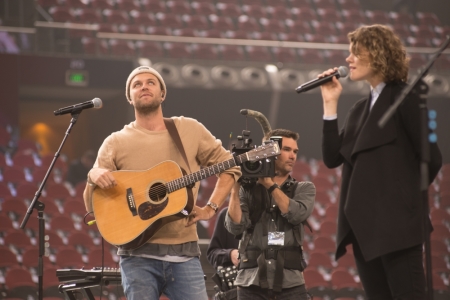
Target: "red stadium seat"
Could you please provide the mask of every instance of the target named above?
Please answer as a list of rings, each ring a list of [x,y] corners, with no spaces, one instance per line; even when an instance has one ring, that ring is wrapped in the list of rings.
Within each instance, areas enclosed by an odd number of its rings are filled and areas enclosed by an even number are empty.
[[[172,28],[172,29],[177,28],[182,28],[184,27],[182,23],[181,19],[179,15],[170,14],[162,13],[158,13],[157,12],[156,17],[160,26]]]
[[[145,57],[162,57],[163,55],[163,50],[160,44],[156,42],[146,41],[141,41],[136,43],[136,47],[140,56]]]
[[[23,230],[19,229],[14,229],[6,232],[6,234],[4,238],[4,243],[13,247],[19,251],[20,252],[24,250],[25,248],[33,246],[32,245],[30,239],[24,232]]]
[[[54,231],[61,231],[67,234],[72,232],[75,231],[75,227],[73,222],[71,218],[67,216],[61,215],[62,216],[57,216],[52,218],[50,224],[50,228]]]
[[[210,45],[194,44],[192,48],[193,56],[194,58],[201,59],[218,59],[218,51],[215,45]]]
[[[347,22],[351,22],[353,24],[367,24],[367,20],[364,13],[359,9],[350,9],[348,10],[344,10],[343,9],[342,14]]]
[[[209,23],[207,17],[202,15],[192,15],[194,16],[185,15],[184,17],[183,15],[183,20],[188,28],[192,28],[198,30],[206,30],[210,29]]]
[[[359,9],[361,8],[361,4],[360,4],[359,0],[337,0],[337,4],[338,3],[340,8],[343,9],[351,9],[355,8]]]
[[[124,11],[141,10],[140,2],[139,1],[131,0],[116,0],[117,5],[118,9]]]
[[[414,18],[410,13],[406,12],[390,12],[389,14],[391,22],[394,26],[403,25],[403,26],[406,25],[414,24],[415,23]]]
[[[91,5],[93,8],[102,9],[115,9],[115,2],[111,0],[90,0],[91,4]]]
[[[53,19],[53,21],[58,22],[75,22],[76,20],[74,15],[72,9],[66,7],[56,6],[55,7],[51,7],[49,10],[50,15]]]
[[[290,10],[285,6],[277,4],[276,6],[269,6],[267,9],[270,15],[270,18],[273,19],[284,20],[293,18],[293,17]]]
[[[119,30],[121,33],[134,34],[146,34],[146,30],[145,26],[137,24],[123,24],[119,26]]]
[[[74,246],[77,250],[79,252],[83,254],[89,253],[89,249],[96,247],[95,246],[95,245],[92,238],[86,233],[82,231],[76,231],[78,232],[73,232],[69,235],[68,240],[68,245]]]
[[[70,248],[61,248],[63,249],[59,249],[56,255],[56,265],[57,265],[63,268],[75,268],[79,269],[83,267],[85,264],[82,259],[82,258],[81,254],[74,249]]]
[[[435,13],[429,12],[418,12],[416,15],[420,25],[433,26],[441,26],[441,22]]]
[[[343,18],[342,19],[342,15],[340,11],[335,9],[336,8],[321,8],[317,10],[317,13],[320,18],[321,21],[324,22],[332,24],[332,23],[341,22]]]
[[[335,236],[337,233],[337,224],[336,222],[328,221],[323,221],[320,226],[319,231],[320,236],[331,237]]]
[[[257,4],[254,4],[250,5],[244,5],[242,6],[242,10],[244,13],[245,14],[254,18],[266,18],[268,15],[265,6],[264,6]]]
[[[292,11],[291,11],[294,18],[294,19],[303,21],[308,22],[315,20],[317,20],[318,17],[316,13],[313,9],[309,8],[301,8],[297,9],[292,9]]]
[[[166,54],[168,57],[175,58],[189,58],[191,55],[187,45],[183,43],[165,43]]]
[[[243,51],[242,47],[238,46],[228,46],[222,45],[224,46],[219,46],[219,48],[221,55],[222,59],[227,60],[245,60],[244,52]]]
[[[239,5],[231,3],[225,3],[219,2],[216,6],[217,10],[219,13],[219,15],[229,17],[235,18],[239,17],[242,13],[241,9],[240,9]]]
[[[310,257],[308,261],[308,267],[314,268],[317,269],[322,272],[326,273],[330,273],[333,268],[333,266],[329,255],[322,252],[314,252],[310,254]]]
[[[374,11],[368,10],[366,10],[365,13],[366,16],[369,22],[369,23],[376,24],[390,24],[390,19],[388,15],[385,11],[377,10],[372,10]]]
[[[18,183],[26,180],[25,175],[25,171],[23,167],[15,166],[10,166],[12,167],[7,167],[3,169],[2,175],[3,179],[3,182],[16,184]]]
[[[17,257],[15,253],[11,251],[8,247],[4,246],[0,246],[0,269],[10,268],[18,265]],[[4,230],[3,228],[2,226],[2,230]]]
[[[60,282],[57,276],[56,275],[58,268],[54,266],[48,265],[44,267],[43,274],[43,292],[46,297],[44,297],[44,300],[55,300],[60,299],[61,293],[60,293],[58,288],[60,284]],[[49,297],[49,299],[46,298]]]
[[[151,14],[145,11],[134,11],[130,12],[130,16],[131,15],[133,19],[133,23],[136,25],[149,26],[156,26],[157,24],[157,22],[153,14]]]
[[[63,205],[65,215],[69,215],[73,214],[83,217],[86,213],[86,209],[82,198],[81,196],[76,198],[67,200],[64,203],[64,207]]]
[[[339,290],[337,289],[348,288],[355,288],[359,289],[360,288],[360,284],[356,282],[353,276],[345,269],[339,269],[341,268],[334,270],[331,275],[331,284],[334,289]]]
[[[260,31],[261,29],[260,25],[259,24],[255,18],[249,18],[248,16],[244,15],[243,15],[238,18],[237,26],[239,30],[248,31],[246,32]]]
[[[267,48],[265,47],[257,47],[247,46],[246,49],[247,54],[247,58],[252,61],[260,61],[264,62],[273,61],[271,54]]]
[[[46,197],[56,199],[66,200],[67,199],[72,198],[68,189],[63,184],[55,183],[51,183],[51,182],[46,184],[45,189],[46,193]]]
[[[210,15],[209,18],[213,28],[217,30],[226,31],[231,30],[235,30],[236,28],[231,18],[227,16],[222,16]]]
[[[107,23],[112,24],[110,23],[117,24],[128,24],[130,20],[129,17],[129,15],[125,12],[123,11],[106,9],[106,10],[103,11],[104,21]]]
[[[45,234],[46,236],[46,242],[47,242],[52,253],[56,252],[56,250],[64,247],[68,244],[66,242],[65,244],[63,240],[56,232],[56,230],[47,230]]]
[[[33,247],[25,249],[22,255],[22,266],[23,266],[29,269],[37,269],[38,267],[39,249],[36,245],[36,247]],[[43,262],[44,266],[52,266],[52,262],[50,261],[49,257],[44,255],[43,258]]]
[[[122,40],[111,39],[109,42],[111,56],[112,55],[124,57],[132,57],[136,55],[135,47],[133,42],[132,41]]]
[[[332,253],[334,253],[336,249],[336,244],[332,239],[327,237],[319,236],[314,241],[314,251],[320,251],[331,254]]]
[[[117,267],[118,263],[118,262],[114,261],[114,260],[109,250],[105,248],[104,251],[102,249],[94,248],[89,251],[88,258],[89,264],[87,264],[91,267],[101,267],[102,265],[105,267]]]
[[[260,23],[265,31],[269,32],[278,33],[282,33],[286,32],[287,29],[283,20],[277,19],[270,19],[262,18],[261,20],[260,18]]]
[[[30,287],[37,288],[37,284],[33,282],[32,277],[29,271],[23,268],[19,267],[13,267],[6,272],[5,277],[5,284],[9,291],[16,288],[20,288],[24,289],[26,287]],[[26,299],[28,298],[23,298]]]
[[[321,9],[325,8],[328,9],[328,8],[332,9],[337,10],[336,4],[334,0],[312,0],[312,2],[317,10],[323,8]]]
[[[206,16],[217,13],[216,9],[212,2],[195,2],[195,1],[191,3],[191,8],[192,6],[193,12],[197,15],[201,15]]]
[[[97,24],[103,22],[102,16],[101,15],[97,9],[92,9],[86,8],[78,11],[78,20],[83,23]]]
[[[323,297],[323,299],[334,299],[334,292],[331,288],[330,283],[324,279],[323,275],[316,270],[311,268],[307,268],[303,273],[305,279],[305,283],[308,291],[314,295],[315,300],[317,295],[317,297]]]
[[[4,202],[2,204],[2,211],[6,213],[12,220],[16,220],[26,214],[27,208],[23,201],[20,198],[6,197]]]
[[[166,1],[166,5],[169,11],[173,14],[181,14],[179,15],[186,14],[191,14],[191,11],[190,6],[188,1],[183,1],[177,0],[179,1]]]
[[[16,192],[16,195],[18,198],[32,200],[35,196],[35,195],[39,188],[39,184],[23,181],[17,184],[15,188]],[[49,181],[50,180],[46,181],[49,182]],[[43,179],[42,177],[41,180]]]
[[[280,48],[276,47],[272,49],[274,57],[276,62],[289,63],[293,63],[298,62],[298,59],[294,50],[290,48]]]
[[[35,159],[33,154],[23,153],[17,153],[12,157],[13,163],[14,166],[18,167],[27,168],[31,168],[36,167]]]
[[[302,62],[306,64],[323,64],[324,62],[324,58],[322,53],[316,50],[310,49],[300,49],[299,52],[300,57]]]

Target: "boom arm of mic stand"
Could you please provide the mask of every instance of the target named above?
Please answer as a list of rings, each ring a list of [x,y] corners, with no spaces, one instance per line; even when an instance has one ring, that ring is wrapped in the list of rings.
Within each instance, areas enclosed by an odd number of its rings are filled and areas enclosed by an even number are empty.
[[[61,144],[59,148],[55,154],[53,159],[46,174],[35,195],[28,209],[20,226],[21,229],[24,229],[35,207],[38,211],[39,227],[39,240],[38,238],[39,246],[38,269],[38,299],[41,300],[43,299],[43,258],[45,251],[44,247],[45,243],[44,239],[45,229],[44,218],[43,214],[45,206],[42,202],[38,201],[43,189],[60,153],[72,128],[76,122],[81,112],[81,110],[72,113],[72,118],[69,125]]]

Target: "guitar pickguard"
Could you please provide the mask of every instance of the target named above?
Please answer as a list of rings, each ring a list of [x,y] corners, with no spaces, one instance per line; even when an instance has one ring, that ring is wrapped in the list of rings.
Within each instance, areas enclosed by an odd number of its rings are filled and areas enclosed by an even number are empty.
[[[139,204],[138,213],[139,215],[142,220],[147,220],[153,217],[158,215],[160,212],[164,210],[168,203],[168,199],[167,197],[166,201],[156,204],[148,202],[145,202],[140,205]]]

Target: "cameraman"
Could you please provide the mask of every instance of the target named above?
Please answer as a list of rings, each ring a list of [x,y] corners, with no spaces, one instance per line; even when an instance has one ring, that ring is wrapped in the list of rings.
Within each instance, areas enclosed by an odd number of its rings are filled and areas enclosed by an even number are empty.
[[[303,225],[313,210],[315,195],[315,186],[310,182],[297,182],[290,175],[296,160],[298,151],[297,141],[299,137],[298,133],[283,129],[277,129],[269,132],[263,139],[268,139],[275,136],[282,136],[280,145],[281,153],[275,163],[276,176],[272,177],[258,178],[257,183],[251,186],[242,186],[236,182],[231,192],[229,205],[225,223],[227,230],[234,235],[242,235],[239,247],[240,260],[238,274],[234,284],[238,287],[238,299],[242,300],[247,299],[285,299],[309,300],[302,271],[306,266],[303,257],[302,245],[304,232]]]

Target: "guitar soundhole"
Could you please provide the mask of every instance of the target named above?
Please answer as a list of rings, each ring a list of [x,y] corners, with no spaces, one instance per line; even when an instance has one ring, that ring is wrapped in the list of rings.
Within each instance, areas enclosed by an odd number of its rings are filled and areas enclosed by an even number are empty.
[[[157,202],[164,200],[167,194],[167,190],[164,184],[160,183],[154,183],[156,184],[152,185],[149,191],[149,196],[152,201]]]

